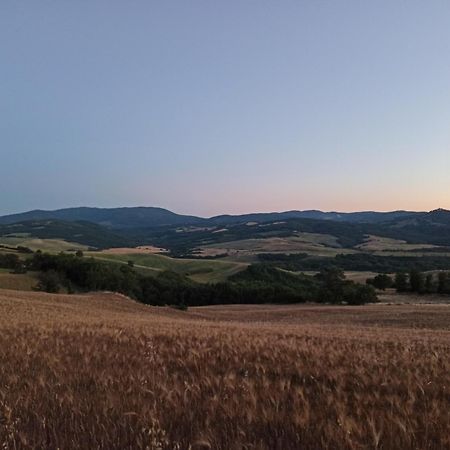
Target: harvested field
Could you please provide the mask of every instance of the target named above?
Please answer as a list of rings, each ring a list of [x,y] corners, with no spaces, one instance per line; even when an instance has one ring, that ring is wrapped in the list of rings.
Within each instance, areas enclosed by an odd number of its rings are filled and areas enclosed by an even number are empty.
[[[446,305],[375,305],[362,307],[290,306],[232,306],[191,308],[187,313],[166,308],[147,307],[115,294],[61,295],[0,291],[0,440],[2,448],[69,449],[338,449],[445,449],[450,447],[450,307]]]
[[[0,270],[0,289],[7,289],[16,290],[31,291],[34,289],[38,282],[37,274],[31,272],[24,274],[13,274],[8,270]]]
[[[151,254],[166,253],[167,251],[166,249],[153,246],[140,246],[138,247],[129,247],[113,248],[102,250],[102,254],[119,254],[117,255],[126,254]]]
[[[390,238],[371,235],[367,237],[364,243],[361,244],[355,247],[363,251],[375,252],[396,251],[401,251],[408,252],[416,250],[421,250],[438,249],[439,247],[434,245],[426,244],[410,244],[403,240],[392,239]]]
[[[345,275],[347,279],[351,280],[358,283],[365,284],[368,278],[374,278],[379,273],[368,271],[345,271]]]

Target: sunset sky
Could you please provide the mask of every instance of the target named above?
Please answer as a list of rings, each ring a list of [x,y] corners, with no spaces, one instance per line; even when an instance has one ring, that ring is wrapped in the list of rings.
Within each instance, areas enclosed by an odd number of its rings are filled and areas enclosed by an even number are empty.
[[[223,213],[316,209],[341,211],[450,208],[450,2],[440,1],[197,1],[68,1],[1,1],[0,5],[0,214],[38,208],[49,209],[74,206],[161,206],[178,212],[208,216]]]

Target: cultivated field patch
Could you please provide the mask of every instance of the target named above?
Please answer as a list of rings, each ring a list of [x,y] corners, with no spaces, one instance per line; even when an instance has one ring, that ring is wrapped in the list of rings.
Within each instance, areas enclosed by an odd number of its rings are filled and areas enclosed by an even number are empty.
[[[251,257],[258,254],[265,253],[276,253],[287,254],[304,253],[316,256],[328,256],[333,257],[339,254],[346,254],[355,253],[356,251],[351,249],[341,248],[338,243],[336,238],[330,235],[310,233],[298,233],[297,235],[286,237],[273,237],[253,239],[245,239],[221,243],[217,243],[201,247],[199,253],[206,256],[213,256],[226,254],[230,257]]]
[[[38,282],[38,278],[36,273],[30,272],[23,274],[17,274],[9,273],[9,270],[0,270],[0,289],[8,289],[24,291],[31,291],[37,286]]]
[[[392,239],[390,238],[371,235],[367,237],[364,243],[363,243],[355,247],[362,251],[373,252],[382,252],[389,251],[394,252],[399,251],[408,252],[416,250],[427,249],[438,249],[439,247],[434,245],[426,244],[410,244],[403,240]]]
[[[10,247],[15,247],[20,246],[27,247],[34,251],[39,250],[51,253],[58,253],[62,251],[69,251],[86,250],[89,248],[85,245],[58,239],[42,239],[26,236],[15,235],[11,236],[0,236],[0,245],[4,245]]]
[[[148,246],[128,247],[113,248],[102,250],[103,255],[104,254],[120,255],[127,254],[156,254],[165,253],[169,250],[163,248],[152,246]]]

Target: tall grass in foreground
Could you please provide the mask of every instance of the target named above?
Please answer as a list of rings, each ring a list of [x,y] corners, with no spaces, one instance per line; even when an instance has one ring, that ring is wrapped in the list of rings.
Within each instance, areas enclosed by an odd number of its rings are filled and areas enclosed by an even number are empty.
[[[106,304],[83,316],[45,306],[30,308],[26,302],[0,306],[2,313],[0,339],[0,443],[3,449],[278,449],[450,449],[450,365],[448,332],[436,330],[421,333],[407,330],[356,327],[347,329],[337,324],[294,326],[281,323],[257,324],[214,322],[179,312],[155,315],[141,310],[121,314],[109,312]]]

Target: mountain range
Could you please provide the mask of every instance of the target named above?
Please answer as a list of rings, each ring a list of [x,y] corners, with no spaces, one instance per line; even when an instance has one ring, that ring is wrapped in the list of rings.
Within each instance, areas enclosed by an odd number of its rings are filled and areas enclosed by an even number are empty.
[[[412,218],[425,214],[421,212],[402,211],[382,212],[368,211],[347,213],[337,212],[324,212],[317,210],[275,212],[265,213],[255,213],[239,215],[221,215],[208,218],[177,214],[166,209],[154,207],[137,207],[103,208],[79,207],[54,210],[36,210],[15,214],[0,217],[0,224],[6,225],[26,221],[35,221],[52,219],[66,221],[86,221],[114,229],[144,228],[166,226],[197,225],[209,226],[214,225],[225,225],[249,222],[264,222],[294,219],[305,219],[328,220],[342,222],[365,223],[374,223],[385,222],[402,218]]]
[[[246,239],[295,236],[299,231],[324,235],[334,236],[342,247],[352,248],[364,242],[368,235],[378,236],[402,240],[410,243],[427,244],[450,247],[450,211],[439,209],[429,212],[398,211],[386,212],[369,211],[346,213],[311,210],[237,215],[222,215],[209,218],[178,214],[162,208],[144,207],[114,208],[96,208],[82,207],[48,211],[38,210],[0,217],[0,236],[28,236],[43,239],[55,238],[99,248],[145,245],[153,245],[166,248],[178,254],[188,254],[194,249],[200,246]]]

